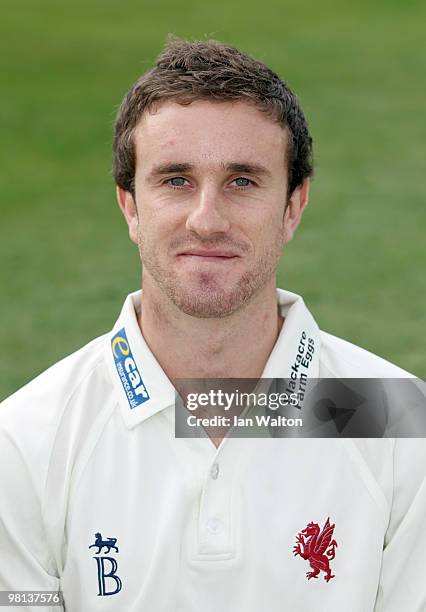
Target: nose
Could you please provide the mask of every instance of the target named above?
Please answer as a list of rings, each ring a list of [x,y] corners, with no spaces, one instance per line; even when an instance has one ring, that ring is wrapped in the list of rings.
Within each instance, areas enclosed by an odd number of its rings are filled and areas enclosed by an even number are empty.
[[[226,204],[221,197],[219,190],[212,185],[205,185],[194,198],[193,206],[187,218],[186,225],[187,230],[197,233],[200,237],[205,238],[217,233],[223,233],[229,231],[230,225]]]

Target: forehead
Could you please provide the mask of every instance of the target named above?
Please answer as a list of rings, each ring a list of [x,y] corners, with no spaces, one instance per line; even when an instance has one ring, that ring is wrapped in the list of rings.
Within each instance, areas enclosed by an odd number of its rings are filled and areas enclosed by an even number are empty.
[[[158,162],[177,161],[198,165],[207,164],[212,166],[237,161],[243,159],[252,163],[266,165],[273,170],[275,166],[282,171],[287,144],[287,131],[273,119],[250,103],[242,101],[218,102],[202,100],[184,106],[172,101],[162,102],[155,110],[145,112],[135,130],[135,140],[137,165],[146,167]]]

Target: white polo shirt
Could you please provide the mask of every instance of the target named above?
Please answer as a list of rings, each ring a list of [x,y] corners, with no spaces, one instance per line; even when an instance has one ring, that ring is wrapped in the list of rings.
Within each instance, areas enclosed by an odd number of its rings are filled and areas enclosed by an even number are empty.
[[[225,438],[217,449],[209,438],[176,439],[174,433],[174,388],[144,341],[136,320],[140,291],[128,296],[114,330],[59,362],[4,402],[0,409],[0,590],[63,590],[66,612],[260,612],[306,611],[329,612],[419,612],[426,609],[426,483],[426,445],[424,439],[249,439]],[[295,369],[312,377],[407,377],[408,373],[351,344],[320,331],[300,296],[278,289],[278,299],[285,321],[262,377],[288,378],[294,369],[302,337],[313,341],[312,359]]]

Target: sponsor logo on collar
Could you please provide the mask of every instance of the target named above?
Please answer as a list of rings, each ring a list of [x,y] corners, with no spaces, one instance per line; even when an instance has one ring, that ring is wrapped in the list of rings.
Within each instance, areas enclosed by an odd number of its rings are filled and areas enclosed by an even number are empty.
[[[297,392],[299,402],[303,401],[305,394],[308,380],[309,368],[313,360],[316,347],[315,346],[315,339],[312,337],[308,337],[307,331],[303,330],[301,334],[294,362],[292,365],[286,392],[290,394]]]
[[[130,407],[132,410],[151,398],[148,392],[132,354],[126,333],[125,328],[121,328],[114,336],[111,341],[111,348],[118,375],[120,379]]]

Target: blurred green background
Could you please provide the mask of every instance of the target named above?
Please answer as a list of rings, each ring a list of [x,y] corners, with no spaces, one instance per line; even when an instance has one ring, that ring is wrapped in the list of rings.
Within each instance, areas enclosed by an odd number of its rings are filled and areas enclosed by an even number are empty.
[[[133,81],[152,64],[169,32],[188,38],[213,37],[239,47],[272,66],[298,92],[315,140],[316,173],[310,204],[295,240],[284,254],[279,276],[280,286],[301,293],[322,328],[377,353],[421,377],[426,377],[425,338],[426,120],[426,47],[424,43],[425,2],[390,0],[333,2],[223,1],[208,4],[191,0],[162,2],[79,0],[67,3],[54,0],[3,0],[0,23],[1,125],[0,217],[1,305],[0,346],[0,397],[6,396],[49,365],[112,327],[126,293],[139,287],[139,261],[116,204],[110,169],[111,132],[116,108]]]

